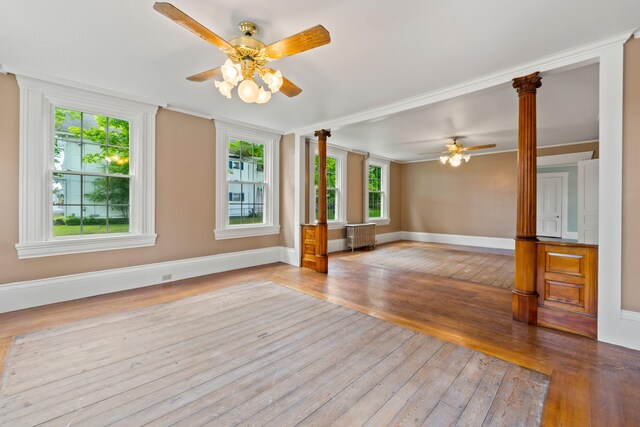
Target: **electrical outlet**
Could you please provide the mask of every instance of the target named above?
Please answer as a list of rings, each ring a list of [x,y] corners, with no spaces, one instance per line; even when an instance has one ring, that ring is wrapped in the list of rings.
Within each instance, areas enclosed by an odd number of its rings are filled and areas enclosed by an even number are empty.
[[[166,275],[162,275],[162,281],[167,281],[172,280],[172,274],[164,274]]]

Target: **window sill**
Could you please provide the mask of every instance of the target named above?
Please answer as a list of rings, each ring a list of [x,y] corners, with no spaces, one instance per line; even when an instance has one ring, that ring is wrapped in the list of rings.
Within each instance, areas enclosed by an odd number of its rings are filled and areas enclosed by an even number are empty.
[[[260,225],[258,226],[250,226],[234,228],[216,229],[214,232],[216,240],[220,240],[238,238],[254,237],[268,235],[275,235],[280,233],[280,226],[278,225],[273,226],[269,225]]]
[[[390,223],[390,219],[388,218],[369,218],[364,222],[370,223],[374,223],[377,225],[387,225]]]
[[[19,243],[15,245],[19,259],[23,259],[92,252],[131,248],[154,246],[157,234],[143,235],[121,234],[117,235],[113,235],[85,237],[60,238],[42,242],[26,243]]]

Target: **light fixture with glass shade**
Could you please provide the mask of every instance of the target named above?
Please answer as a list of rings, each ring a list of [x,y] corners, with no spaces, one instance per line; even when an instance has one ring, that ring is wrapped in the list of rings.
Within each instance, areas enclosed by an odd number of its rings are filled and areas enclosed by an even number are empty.
[[[257,24],[245,20],[238,24],[241,34],[237,37],[227,41],[210,30],[170,3],[159,2],[154,4],[153,8],[160,13],[201,38],[219,48],[228,58],[222,66],[187,77],[189,81],[202,82],[222,76],[223,81],[216,81],[215,86],[225,98],[232,98],[232,90],[237,86],[240,99],[245,102],[263,104],[269,101],[273,93],[280,92],[289,97],[297,96],[302,91],[299,87],[284,77],[280,71],[267,67],[268,62],[277,60],[328,44],[331,40],[329,33],[322,25],[318,25],[268,45],[253,37],[258,31]],[[255,80],[257,75],[268,89]]]
[[[445,165],[448,163],[454,167],[461,166],[463,159],[465,163],[469,161],[471,157],[466,151],[469,151],[496,147],[496,144],[490,144],[467,147],[457,143],[457,140],[461,137],[452,137],[452,144],[446,144],[447,151],[434,153],[419,153],[422,154],[441,154],[439,158],[440,162]]]

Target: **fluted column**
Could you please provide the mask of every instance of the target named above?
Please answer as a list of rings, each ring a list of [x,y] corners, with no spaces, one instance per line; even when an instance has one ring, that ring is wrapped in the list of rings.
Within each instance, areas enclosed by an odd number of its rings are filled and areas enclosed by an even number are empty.
[[[536,93],[541,84],[540,73],[536,72],[526,76],[513,79],[513,87],[517,90],[519,98],[518,157],[517,225],[515,243],[515,282],[512,301],[513,316],[514,320],[530,324],[537,324],[537,307],[538,295],[536,291],[536,259],[537,249],[536,226],[536,184],[537,180],[536,149]]]
[[[316,235],[316,272],[328,273],[328,244],[327,221],[327,198],[326,175],[326,151],[327,137],[331,137],[331,131],[322,129],[315,132],[315,135],[318,139],[318,217]]]

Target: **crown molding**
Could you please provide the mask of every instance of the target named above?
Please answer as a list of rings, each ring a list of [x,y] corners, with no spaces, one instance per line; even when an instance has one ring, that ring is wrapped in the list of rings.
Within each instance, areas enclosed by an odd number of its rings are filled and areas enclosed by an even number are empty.
[[[341,127],[360,122],[378,119],[385,116],[428,105],[509,82],[514,78],[530,74],[537,71],[548,72],[556,69],[574,66],[578,64],[587,64],[597,62],[600,52],[610,47],[625,43],[634,33],[635,29],[631,29],[622,33],[587,44],[555,53],[509,68],[498,71],[481,77],[398,101],[390,104],[308,126],[298,128],[285,132],[306,135],[317,129],[326,128],[337,130]]]
[[[42,73],[24,70],[5,65],[0,64],[0,70],[5,74],[9,73],[21,77],[74,88],[85,91],[92,92],[117,98],[140,103],[162,107],[166,107],[167,103],[134,95],[103,88],[71,80],[60,78]]]
[[[166,105],[168,106],[163,107],[164,109],[180,113],[197,117],[209,120],[213,120],[213,117],[209,114],[199,112],[174,106],[170,105]]]

